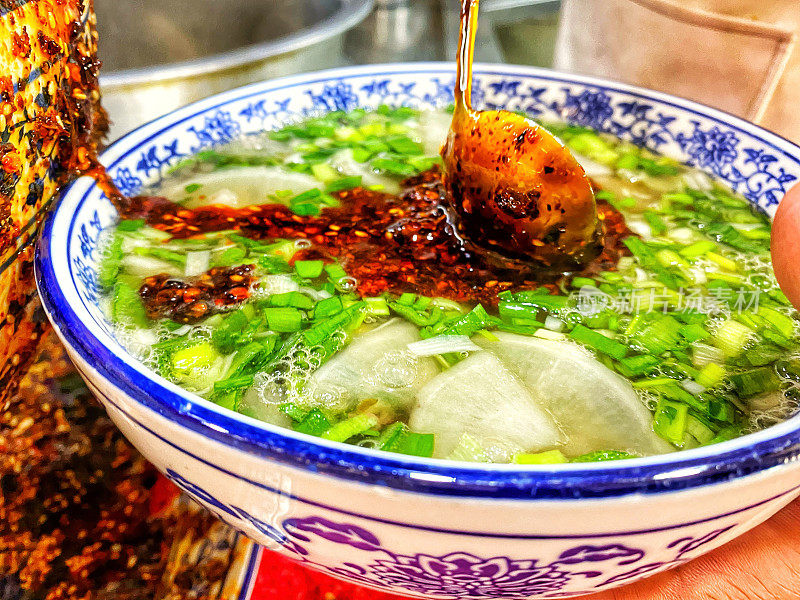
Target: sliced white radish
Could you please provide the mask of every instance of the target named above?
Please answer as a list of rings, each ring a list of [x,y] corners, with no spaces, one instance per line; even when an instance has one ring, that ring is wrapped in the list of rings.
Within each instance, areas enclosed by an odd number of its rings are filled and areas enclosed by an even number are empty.
[[[597,450],[620,450],[639,455],[662,454],[675,449],[652,430],[652,415],[640,400],[630,383],[599,362],[587,351],[575,344],[507,333],[497,332],[497,342],[476,338],[476,342],[494,354],[523,381],[537,403],[553,415],[568,439],[563,449],[565,454],[573,456]]]
[[[464,434],[475,440],[492,462],[508,462],[515,453],[532,452],[554,447],[564,441],[552,417],[534,401],[529,392],[509,369],[505,367],[497,357],[488,352],[477,352],[436,377],[419,391],[418,399],[409,419],[409,424],[413,431],[435,434],[434,457],[448,457],[457,447]]]

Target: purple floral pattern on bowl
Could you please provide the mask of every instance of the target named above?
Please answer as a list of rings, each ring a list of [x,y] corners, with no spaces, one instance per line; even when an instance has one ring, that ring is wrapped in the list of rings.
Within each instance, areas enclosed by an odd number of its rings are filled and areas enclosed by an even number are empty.
[[[360,525],[333,521],[321,516],[294,517],[282,520],[278,526],[256,519],[242,508],[225,504],[199,485],[168,468],[166,476],[222,520],[236,528],[238,518],[254,526],[280,548],[302,562],[354,583],[402,593],[444,599],[469,598],[493,599],[497,598],[560,597],[573,594],[571,587],[601,589],[685,562],[688,554],[702,548],[733,528],[734,524],[706,531],[694,537],[681,537],[668,543],[666,550],[671,550],[669,560],[650,561],[644,549],[631,546],[620,541],[602,544],[581,544],[572,546],[551,561],[503,556],[481,556],[465,551],[453,551],[441,556],[425,553],[399,554],[384,546],[377,535]],[[335,565],[314,561],[313,545],[319,539],[353,548],[372,555],[366,565],[345,561]]]

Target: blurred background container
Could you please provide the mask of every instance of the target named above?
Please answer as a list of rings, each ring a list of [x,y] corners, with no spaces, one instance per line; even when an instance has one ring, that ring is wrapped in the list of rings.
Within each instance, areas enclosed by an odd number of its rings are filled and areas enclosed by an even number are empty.
[[[454,59],[458,37],[459,0],[95,0],[101,44],[100,56],[104,63],[101,80],[105,105],[113,122],[110,140],[140,124],[194,100],[244,84],[293,73],[353,64]],[[475,60],[547,66],[552,65],[560,0],[482,0]]]
[[[101,80],[103,103],[113,122],[109,138],[113,139],[142,123],[190,102],[240,85],[288,74],[348,64],[343,47],[343,33],[365,19],[372,9],[373,0],[95,0],[100,41],[100,58],[104,62]]]

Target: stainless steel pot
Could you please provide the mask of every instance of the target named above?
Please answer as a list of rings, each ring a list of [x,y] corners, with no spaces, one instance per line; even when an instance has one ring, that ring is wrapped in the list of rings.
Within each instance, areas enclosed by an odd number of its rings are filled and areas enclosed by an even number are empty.
[[[342,50],[343,33],[364,19],[372,8],[373,0],[95,0],[100,40],[100,57],[104,64],[101,79],[103,102],[113,122],[109,139],[113,139],[142,123],[192,101],[247,83],[287,74],[330,67],[349,63]]]

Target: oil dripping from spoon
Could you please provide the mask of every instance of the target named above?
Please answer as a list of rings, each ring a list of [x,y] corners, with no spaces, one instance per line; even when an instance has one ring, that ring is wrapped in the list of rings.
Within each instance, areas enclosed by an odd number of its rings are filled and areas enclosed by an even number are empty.
[[[460,37],[455,92],[455,107],[451,127],[443,149],[444,181],[450,204],[456,215],[456,227],[460,235],[475,246],[503,257],[531,262],[544,269],[567,271],[585,264],[597,256],[601,249],[601,233],[592,186],[583,169],[566,147],[544,128],[527,118],[505,110],[476,111],[471,106],[472,67],[479,0],[462,0]]]

